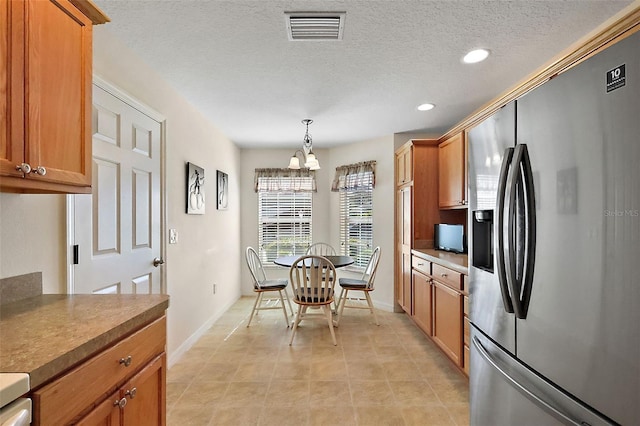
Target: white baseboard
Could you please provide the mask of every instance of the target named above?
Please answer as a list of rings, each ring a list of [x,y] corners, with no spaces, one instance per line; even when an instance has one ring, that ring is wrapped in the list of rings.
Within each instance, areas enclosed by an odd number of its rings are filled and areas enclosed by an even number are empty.
[[[169,353],[167,357],[168,368],[171,368],[209,329],[225,312],[239,300],[242,295],[238,295],[235,299],[233,299],[219,310],[211,317],[194,333],[179,346],[173,353]]]

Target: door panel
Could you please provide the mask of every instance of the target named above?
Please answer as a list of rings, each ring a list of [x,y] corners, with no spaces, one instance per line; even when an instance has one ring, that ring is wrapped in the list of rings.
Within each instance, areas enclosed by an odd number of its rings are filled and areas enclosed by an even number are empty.
[[[640,257],[640,195],[638,191],[640,152],[640,123],[637,113],[640,109],[640,56],[637,52],[640,37],[637,33],[538,88],[518,101],[518,142],[528,144],[535,179],[536,195],[537,251],[531,302],[527,318],[517,322],[517,354],[520,359],[567,391],[621,424],[638,424],[640,420],[638,397],[640,393],[640,342],[638,301],[640,297],[637,274],[637,261]],[[626,85],[606,93],[606,74],[622,64],[626,66]]]
[[[76,293],[159,293],[161,289],[159,269],[153,266],[153,259],[160,256],[160,124],[101,88],[94,86],[93,137],[93,195],[79,195],[75,197],[75,214],[76,220],[75,241],[79,245],[80,259],[74,269]]]
[[[478,210],[492,210],[496,218],[496,204],[499,176],[505,150],[515,145],[515,103],[510,103],[470,131],[468,135],[469,203],[469,215]],[[498,279],[496,262],[499,257],[494,252],[492,272],[469,265],[470,320],[511,353],[515,353],[515,320],[513,315],[505,311]],[[474,229],[468,235],[469,258],[474,260]],[[471,215],[468,222],[474,228],[476,225]],[[492,241],[489,251],[495,251],[496,243]],[[492,238],[495,239],[497,233],[494,229]]]

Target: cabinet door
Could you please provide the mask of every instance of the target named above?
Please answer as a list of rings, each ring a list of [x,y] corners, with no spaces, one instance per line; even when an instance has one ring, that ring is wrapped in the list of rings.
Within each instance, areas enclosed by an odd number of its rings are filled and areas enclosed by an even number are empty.
[[[412,197],[412,187],[406,187],[400,191],[400,214],[399,218],[400,222],[400,232],[401,244],[410,247],[412,247]]]
[[[465,197],[466,191],[464,141],[463,133],[459,133],[439,145],[439,208],[463,208],[467,205]]]
[[[402,302],[401,304],[403,309],[409,314],[411,314],[412,303],[411,278],[411,259],[410,248],[403,246],[402,259]]]
[[[413,169],[412,152],[412,148],[410,147],[396,154],[396,185],[402,185],[409,182],[413,179]]]
[[[412,275],[413,287],[413,316],[414,320],[422,330],[430,336],[432,335],[432,287],[430,279],[419,272],[413,271]]]
[[[26,73],[26,131],[25,160],[34,168],[43,167],[47,170],[45,176],[33,176],[39,180],[82,186],[91,186],[91,118],[92,22],[67,0],[27,2],[26,31]]]
[[[149,425],[165,425],[166,420],[165,415],[166,393],[165,385],[166,381],[166,354],[163,354],[150,363],[130,380],[122,389],[120,396],[127,399],[127,404],[122,410],[123,421],[122,424],[132,426],[148,424]]]
[[[16,170],[16,166],[24,162],[23,126],[24,118],[23,114],[24,110],[23,96],[24,88],[24,56],[24,7],[23,3],[10,0],[0,0],[0,75],[5,77],[0,79],[0,176],[9,176],[22,177],[22,173]]]
[[[79,421],[75,426],[119,426],[121,422],[121,410],[118,404],[119,398],[119,394],[116,392],[94,408],[90,413]]]
[[[434,280],[433,296],[434,298],[434,313],[433,336],[434,340],[447,354],[453,361],[460,365],[462,360],[461,354],[462,350],[462,295],[446,285]]]

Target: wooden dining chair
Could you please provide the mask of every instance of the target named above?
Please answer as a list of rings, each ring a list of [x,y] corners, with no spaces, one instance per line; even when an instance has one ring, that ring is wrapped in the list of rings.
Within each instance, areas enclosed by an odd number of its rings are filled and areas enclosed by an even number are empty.
[[[316,255],[323,256],[332,255],[336,255],[336,251],[330,244],[322,242],[318,242],[311,245],[307,248],[306,253],[308,255]]]
[[[287,327],[289,327],[289,317],[284,304],[283,293],[288,303],[291,314],[293,316],[293,308],[286,290],[288,283],[288,279],[267,279],[262,263],[256,251],[251,247],[247,247],[245,255],[247,265],[250,271],[254,284],[254,292],[257,293],[256,297],[250,317],[246,327],[249,327],[253,317],[256,311],[262,310],[279,309],[276,298],[274,304],[270,304],[274,299],[264,299],[263,295],[268,292],[278,292],[280,304],[284,314]]]
[[[293,290],[293,302],[298,305],[298,310],[294,320],[292,334],[288,345],[292,345],[300,321],[312,317],[324,316],[329,326],[333,344],[337,346],[333,324],[333,314],[330,306],[334,301],[334,288],[336,280],[336,270],[333,264],[323,256],[307,255],[299,258],[292,265],[289,272],[289,277]],[[322,314],[308,312],[308,307],[315,308],[321,308]]]
[[[336,325],[338,325],[343,313],[345,306],[349,308],[364,309],[369,309],[373,315],[376,325],[380,325],[378,321],[369,293],[374,290],[374,282],[381,251],[379,246],[374,249],[362,276],[360,279],[340,278],[339,283],[341,290],[340,296],[338,300],[338,313],[336,321]],[[348,298],[349,291],[363,291],[365,298]],[[347,300],[358,301],[367,301],[368,308],[358,304],[347,305]]]

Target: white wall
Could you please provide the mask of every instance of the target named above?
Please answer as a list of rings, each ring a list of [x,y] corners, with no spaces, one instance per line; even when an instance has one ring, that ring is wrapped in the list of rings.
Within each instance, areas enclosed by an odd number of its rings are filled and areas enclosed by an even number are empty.
[[[64,293],[66,288],[66,212],[66,195],[44,195],[0,193],[0,279],[33,272],[42,272],[43,286],[43,293]]]
[[[239,151],[220,131],[122,43],[110,33],[107,26],[94,27],[94,73],[160,113],[166,118],[166,159],[167,227],[178,230],[178,244],[167,246],[166,260],[167,288],[170,299],[168,314],[168,349],[170,366],[240,295],[240,221],[241,201],[239,195],[240,182]],[[189,161],[205,169],[206,215],[186,215],[185,210],[185,165]],[[216,169],[229,174],[229,206],[227,211],[216,211]],[[217,292],[213,294],[213,284],[217,284]]]

